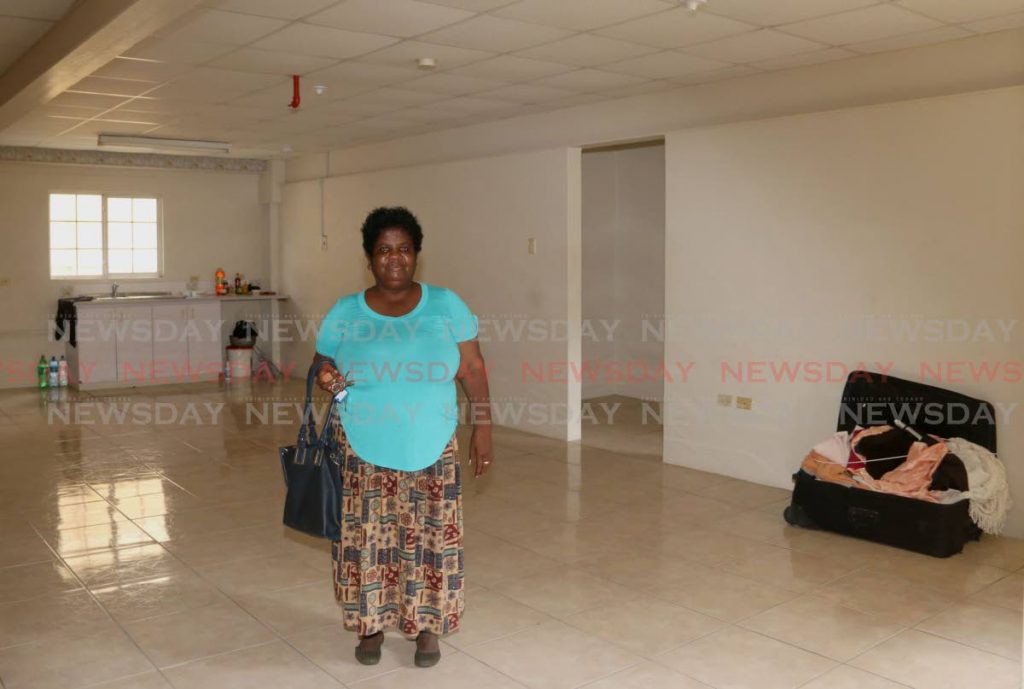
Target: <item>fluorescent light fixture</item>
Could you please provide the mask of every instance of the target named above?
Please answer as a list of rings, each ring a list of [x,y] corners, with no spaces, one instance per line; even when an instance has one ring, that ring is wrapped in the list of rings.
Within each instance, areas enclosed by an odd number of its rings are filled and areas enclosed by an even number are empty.
[[[179,139],[111,134],[99,134],[98,139],[98,146],[111,146],[154,149],[197,150],[208,152],[218,152],[229,153],[231,149],[231,144],[227,142]]]

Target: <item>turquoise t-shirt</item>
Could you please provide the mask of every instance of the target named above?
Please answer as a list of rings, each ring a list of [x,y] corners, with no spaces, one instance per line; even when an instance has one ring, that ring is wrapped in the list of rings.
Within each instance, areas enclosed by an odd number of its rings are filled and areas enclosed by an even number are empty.
[[[458,418],[454,378],[460,363],[458,343],[475,338],[478,332],[478,320],[457,294],[445,288],[420,283],[422,290],[421,299],[412,311],[398,318],[378,314],[368,306],[362,291],[341,298],[326,315],[321,325],[316,345],[317,352],[333,359],[339,371],[354,381],[339,409],[342,425],[353,451],[364,460],[378,466],[406,471],[420,470],[436,462],[455,431]]]

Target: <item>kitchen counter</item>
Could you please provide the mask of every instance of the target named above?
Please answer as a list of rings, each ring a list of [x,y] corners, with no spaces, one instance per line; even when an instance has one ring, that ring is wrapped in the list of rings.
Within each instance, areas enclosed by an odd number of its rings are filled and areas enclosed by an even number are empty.
[[[221,296],[204,294],[197,297],[189,297],[182,295],[164,295],[124,296],[114,297],[104,296],[96,297],[91,300],[76,302],[78,308],[89,306],[91,304],[107,306],[115,304],[126,305],[137,304],[166,303],[212,301],[235,301],[239,302],[252,301],[278,301],[287,300],[289,296],[280,294],[268,295],[227,295]]]

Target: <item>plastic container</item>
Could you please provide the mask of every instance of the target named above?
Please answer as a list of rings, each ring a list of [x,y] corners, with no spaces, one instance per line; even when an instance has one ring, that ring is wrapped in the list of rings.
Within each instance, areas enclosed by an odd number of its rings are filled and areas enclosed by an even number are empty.
[[[68,364],[64,355],[62,355],[60,360],[58,363],[58,383],[60,387],[67,387],[69,384],[69,369]]]
[[[247,379],[251,377],[253,368],[253,346],[230,346],[226,348],[228,373],[225,379],[236,379],[243,378]]]

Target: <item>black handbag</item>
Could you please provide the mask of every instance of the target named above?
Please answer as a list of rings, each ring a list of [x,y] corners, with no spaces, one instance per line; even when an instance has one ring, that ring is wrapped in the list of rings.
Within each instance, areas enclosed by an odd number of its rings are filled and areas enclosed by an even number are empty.
[[[344,448],[338,443],[336,429],[337,415],[333,409],[328,410],[321,432],[317,435],[316,420],[312,410],[312,389],[316,375],[325,362],[319,362],[311,366],[308,374],[302,421],[296,444],[280,448],[279,452],[287,489],[284,508],[283,524],[309,535],[341,541],[341,509],[342,493],[341,464],[344,460]]]

